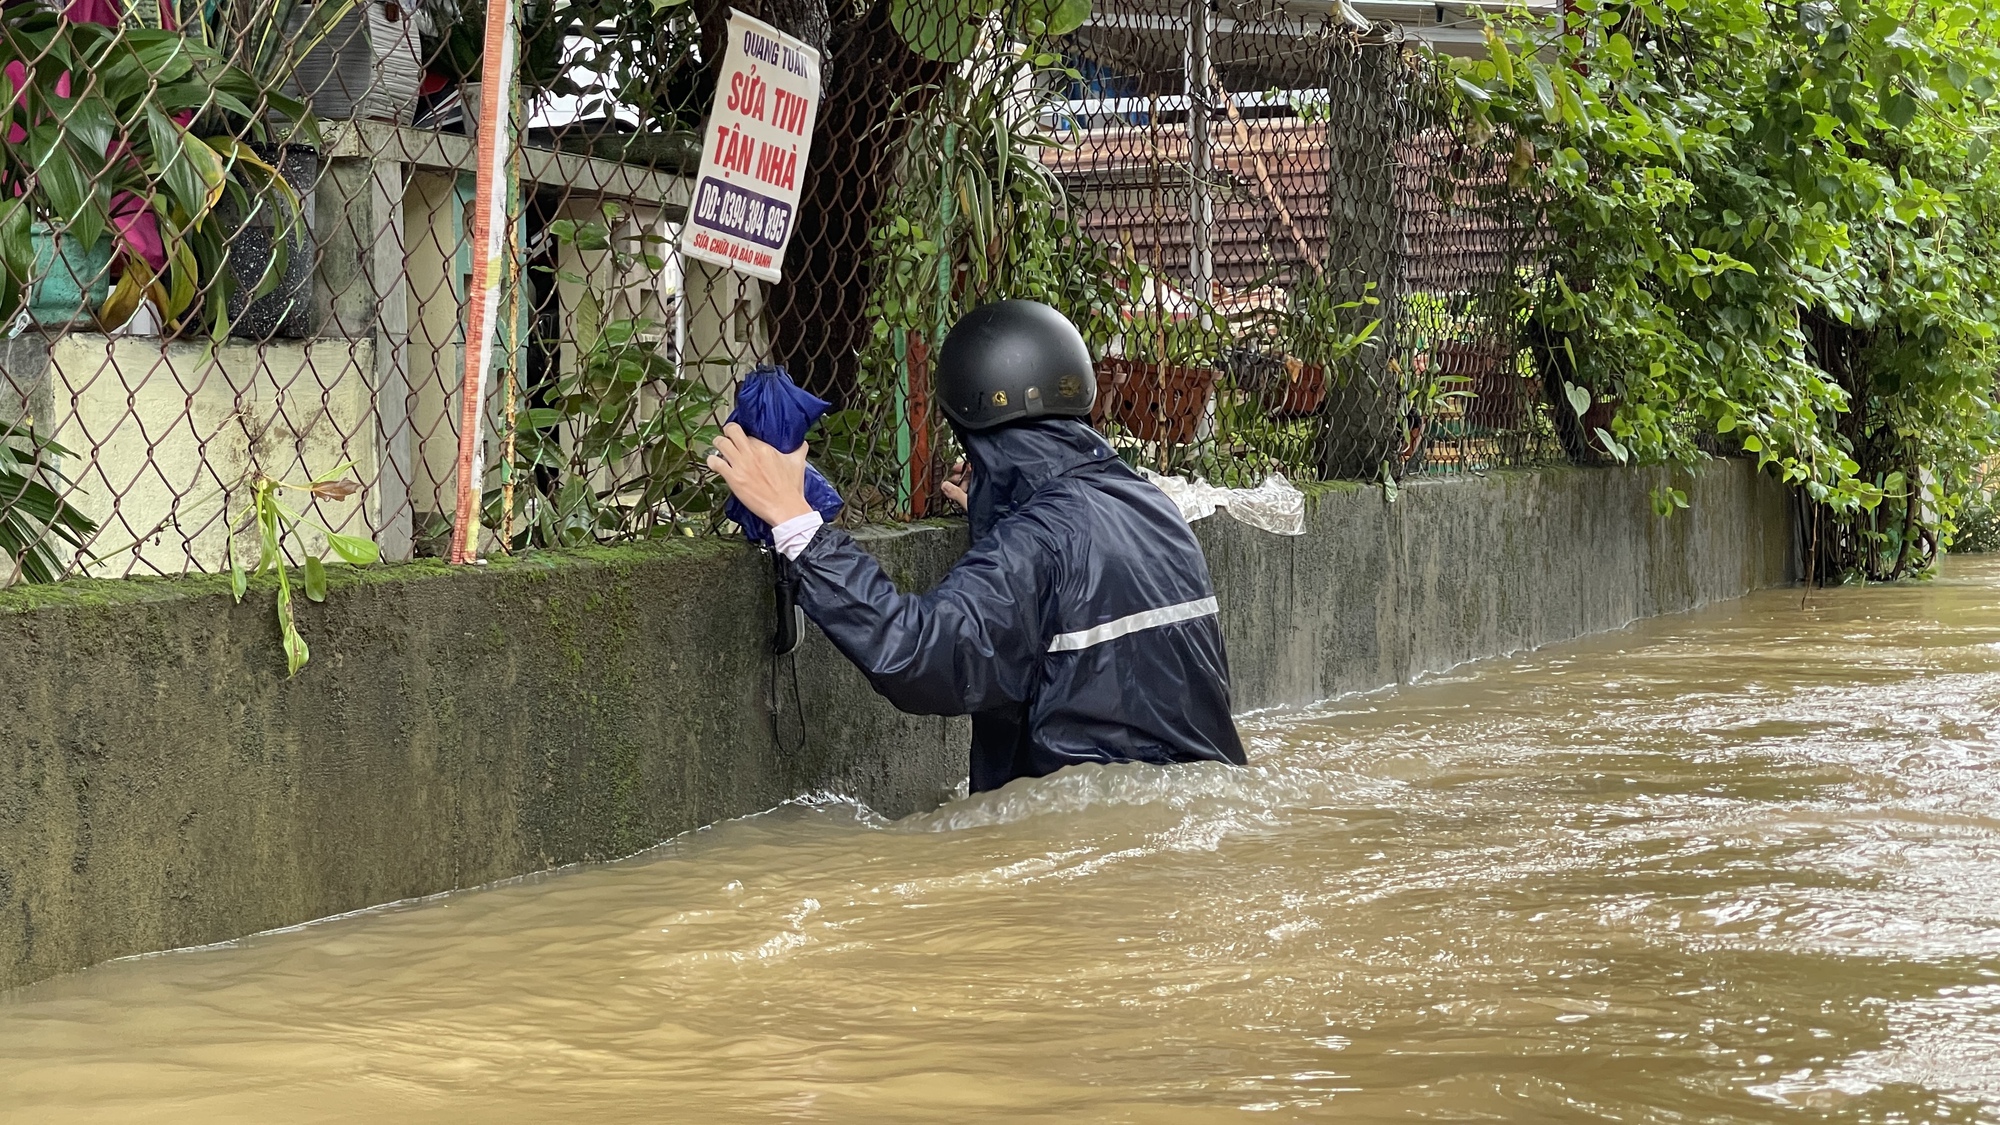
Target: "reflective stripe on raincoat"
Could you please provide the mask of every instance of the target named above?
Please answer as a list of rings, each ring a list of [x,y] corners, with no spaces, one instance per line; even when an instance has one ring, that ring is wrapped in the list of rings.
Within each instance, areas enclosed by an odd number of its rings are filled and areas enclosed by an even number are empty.
[[[935,589],[923,595],[901,594],[874,559],[837,528],[823,528],[799,557],[800,602],[808,615],[886,698],[907,713],[974,716],[970,787],[977,792],[1081,762],[1245,761],[1230,709],[1226,655],[1206,562],[1191,531],[1166,495],[1121,463],[1101,437],[1075,419],[1041,419],[960,436],[974,472],[969,500],[972,547]]]

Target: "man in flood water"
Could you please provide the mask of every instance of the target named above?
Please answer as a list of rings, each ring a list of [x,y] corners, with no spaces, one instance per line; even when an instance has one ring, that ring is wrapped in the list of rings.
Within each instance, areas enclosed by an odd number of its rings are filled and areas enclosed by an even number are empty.
[[[1121,462],[1086,422],[1097,392],[1091,355],[1077,328],[1047,305],[1019,300],[983,305],[956,324],[938,355],[936,395],[971,463],[970,488],[947,490],[968,509],[972,547],[936,588],[922,595],[901,594],[874,559],[812,509],[804,497],[805,446],[788,455],[729,426],[708,462],[746,508],[772,525],[777,549],[796,563],[802,609],[885,697],[907,713],[973,716],[970,786],[974,793],[1084,762],[1246,761],[1231,715],[1226,655],[1211,580],[1199,545],[1171,500]]]

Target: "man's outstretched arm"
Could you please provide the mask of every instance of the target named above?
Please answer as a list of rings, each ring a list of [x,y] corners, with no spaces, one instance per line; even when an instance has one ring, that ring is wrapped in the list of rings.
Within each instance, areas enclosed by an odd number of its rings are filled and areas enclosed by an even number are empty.
[[[808,615],[884,696],[905,712],[964,715],[1027,699],[1044,645],[1040,617],[1048,554],[1027,526],[1005,527],[966,555],[935,590],[922,595],[900,593],[876,560],[838,529],[820,527],[803,491],[805,449],[786,455],[727,426],[709,463],[746,507],[772,525],[780,550],[795,559],[800,576],[800,600]]]

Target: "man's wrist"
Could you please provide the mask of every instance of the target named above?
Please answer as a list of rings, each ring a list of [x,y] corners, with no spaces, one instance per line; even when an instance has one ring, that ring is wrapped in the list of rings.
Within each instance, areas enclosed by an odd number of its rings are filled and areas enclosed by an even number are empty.
[[[773,512],[772,517],[767,520],[774,527],[816,511],[802,495],[797,498],[795,503],[789,503]]]

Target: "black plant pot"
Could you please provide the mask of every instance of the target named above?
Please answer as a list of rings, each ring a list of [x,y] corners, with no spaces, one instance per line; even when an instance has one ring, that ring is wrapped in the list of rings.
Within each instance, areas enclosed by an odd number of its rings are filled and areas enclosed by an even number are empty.
[[[273,165],[298,195],[301,221],[292,228],[285,268],[274,289],[252,301],[250,295],[275,258],[282,203],[267,198],[246,221],[238,214],[234,201],[227,197],[217,211],[229,232],[228,264],[236,287],[228,302],[231,336],[244,339],[301,338],[313,334],[312,288],[316,249],[313,237],[313,190],[320,173],[320,154],[310,146],[251,144],[261,159]]]

